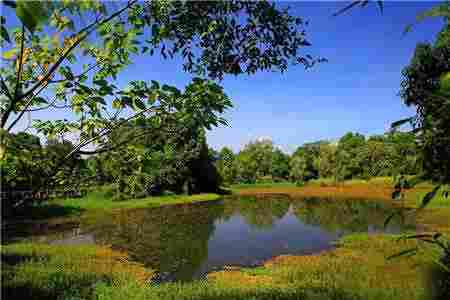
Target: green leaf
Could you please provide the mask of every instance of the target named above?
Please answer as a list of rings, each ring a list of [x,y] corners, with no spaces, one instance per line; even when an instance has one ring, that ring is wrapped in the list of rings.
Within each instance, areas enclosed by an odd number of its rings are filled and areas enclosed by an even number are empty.
[[[34,32],[34,31],[39,24],[45,23],[48,19],[50,15],[50,6],[46,2],[36,1],[27,1],[24,0],[16,2],[16,14],[23,24],[30,32]]]
[[[154,102],[155,103],[156,100],[158,96],[159,95],[155,92],[153,92],[149,94],[148,98],[148,102],[151,106]]]
[[[15,58],[18,52],[18,49],[14,48],[12,49],[11,49],[2,53],[2,57],[5,59],[11,59]]]
[[[440,91],[444,93],[445,94],[450,93],[450,72],[446,72],[448,73],[443,74],[440,79]]]
[[[115,109],[120,109],[122,106],[122,102],[118,99],[114,99],[112,103],[112,107]]]
[[[424,197],[422,201],[422,203],[419,209],[422,209],[426,207],[435,196],[438,191],[441,187],[441,185],[437,185],[432,191],[427,193]]]
[[[417,253],[418,249],[417,247],[409,249],[408,249],[395,254],[388,257],[387,256],[387,260],[389,260],[403,256],[408,255],[412,255],[416,253]]]
[[[383,225],[384,229],[386,229],[386,228],[390,222],[395,216],[399,214],[398,212],[394,212],[396,213],[392,213],[388,218],[387,217]]]
[[[136,99],[134,99],[133,102],[133,106],[136,108],[144,110],[146,107],[143,101],[138,98]]]
[[[96,79],[98,80],[94,80],[93,83],[99,86],[105,86],[109,83],[104,79]]]
[[[414,117],[411,117],[403,119],[393,122],[391,125],[391,128],[394,129],[399,127],[403,125],[403,124],[410,123],[411,125],[412,121],[413,123]]]
[[[1,25],[0,28],[0,36],[1,38],[9,43],[11,42],[10,39],[8,32],[5,26]]]

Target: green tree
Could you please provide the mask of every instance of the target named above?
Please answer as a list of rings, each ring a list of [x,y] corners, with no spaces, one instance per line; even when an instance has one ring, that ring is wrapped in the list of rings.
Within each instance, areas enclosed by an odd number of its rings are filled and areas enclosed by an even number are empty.
[[[250,2],[236,1],[219,2],[171,1],[152,1],[140,2],[132,0],[116,5],[100,1],[65,1],[43,2],[31,1],[3,2],[9,9],[13,9],[17,18],[1,16],[0,41],[5,62],[1,68],[1,116],[0,121],[2,130],[11,131],[27,112],[52,109],[69,110],[73,117],[69,120],[35,120],[34,127],[40,132],[48,136],[71,132],[80,138],[64,159],[80,153],[93,144],[102,149],[107,136],[115,129],[124,125],[117,117],[124,112],[131,112],[130,118],[141,119],[150,115],[169,113],[170,107],[165,106],[159,83],[153,81],[151,86],[139,81],[124,89],[114,86],[114,79],[133,62],[135,55],[150,56],[158,52],[164,59],[182,56],[184,71],[212,79],[220,79],[227,74],[252,74],[260,70],[270,70],[285,71],[290,64],[302,64],[309,68],[317,61],[308,55],[302,56],[300,49],[311,44],[305,39],[302,19],[291,16],[287,10],[282,10],[267,1]],[[1,141],[0,154],[2,158],[7,150],[5,142]],[[219,119],[208,120],[208,126],[217,125]],[[17,22],[23,26],[14,28]],[[161,89],[172,89],[168,85]]]
[[[281,151],[280,149],[275,149],[273,152],[272,157],[271,176],[276,180],[284,180],[288,179],[289,175],[289,156]]]
[[[241,150],[236,156],[233,162],[233,167],[236,171],[236,181],[240,183],[255,183],[257,178],[258,166],[256,160],[252,157],[252,153],[245,150]]]
[[[223,147],[220,151],[219,156],[220,158],[217,164],[217,167],[220,174],[222,178],[224,183],[229,185],[230,184],[234,183],[236,180],[236,173],[234,161],[235,160],[235,156],[233,152],[230,148],[226,147]]]
[[[306,179],[310,177],[311,174],[308,170],[308,164],[306,159],[305,156],[297,154],[292,157],[289,164],[290,166],[290,171],[289,175],[292,180],[298,182],[302,182],[306,181]]]
[[[405,120],[412,122],[415,129],[419,134],[419,139],[421,146],[423,157],[423,170],[427,177],[437,181],[450,183],[450,95],[445,91],[448,87],[445,79],[450,69],[450,44],[445,42],[450,30],[448,21],[441,33],[435,45],[425,44],[417,44],[414,55],[409,65],[402,71],[403,79],[401,85],[401,95],[405,104],[415,106],[417,110],[417,116]],[[403,122],[397,122],[396,126]]]
[[[338,177],[340,179],[348,179],[357,177],[362,175],[363,153],[363,149],[365,146],[365,137],[359,133],[355,133],[349,132],[342,137],[339,141],[337,149],[338,155],[337,153]]]
[[[237,177],[248,183],[253,182],[264,177],[272,177],[272,168],[274,148],[272,141],[265,139],[253,141],[245,145],[243,149],[237,154],[235,162],[235,169],[237,173]],[[253,172],[253,174],[249,173]]]
[[[321,143],[319,150],[319,154],[315,161],[315,165],[321,178],[331,178],[335,177],[336,162],[336,158],[337,146],[333,144],[329,143]]]

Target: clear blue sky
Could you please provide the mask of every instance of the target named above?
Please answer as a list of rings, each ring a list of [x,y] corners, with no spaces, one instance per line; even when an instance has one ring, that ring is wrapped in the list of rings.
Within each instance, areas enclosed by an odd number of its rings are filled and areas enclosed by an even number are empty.
[[[233,99],[234,107],[226,115],[232,127],[215,128],[208,133],[208,142],[215,150],[227,145],[237,152],[247,142],[261,136],[268,136],[285,151],[291,151],[303,143],[320,139],[335,139],[350,131],[357,131],[364,134],[379,134],[388,129],[391,122],[411,115],[414,111],[403,104],[398,94],[400,86],[402,68],[410,62],[416,43],[426,41],[433,41],[444,23],[440,19],[426,21],[416,26],[413,31],[403,37],[402,33],[405,26],[413,21],[418,13],[432,6],[434,2],[397,2],[385,1],[385,13],[381,16],[375,5],[370,5],[364,9],[357,8],[348,13],[338,17],[329,16],[348,2],[308,2],[299,1],[291,3],[279,2],[282,6],[288,5],[292,7],[292,13],[308,20],[307,35],[312,46],[304,49],[311,54],[327,58],[329,62],[318,65],[306,72],[302,66],[292,66],[285,74],[266,72],[261,72],[255,75],[228,76],[222,82],[225,92]],[[164,61],[152,60],[151,64],[139,61],[122,76],[130,80],[140,78],[155,79],[182,87],[188,83],[190,76],[182,72],[179,61]]]
[[[221,83],[227,93],[233,101],[234,107],[224,116],[230,121],[231,127],[216,128],[208,133],[208,144],[216,149],[229,145],[235,152],[248,142],[262,136],[271,137],[276,144],[289,153],[301,144],[321,139],[336,139],[349,131],[356,131],[366,135],[380,134],[387,130],[391,122],[412,115],[414,110],[405,106],[398,95],[400,85],[402,68],[408,64],[417,43],[427,41],[432,42],[444,23],[439,19],[431,19],[418,25],[405,36],[401,36],[405,26],[413,21],[418,13],[437,3],[429,1],[423,2],[402,2],[385,1],[383,16],[373,3],[364,9],[356,8],[345,14],[338,17],[331,17],[332,13],[350,2],[310,2],[299,1],[295,2],[277,2],[281,6],[291,6],[292,14],[300,16],[309,21],[307,28],[307,36],[312,46],[304,49],[305,53],[327,58],[329,62],[318,65],[306,72],[302,66],[292,66],[285,74],[264,72],[251,76],[244,75],[226,77]],[[163,60],[157,57],[139,57],[134,64],[121,74],[119,81],[120,85],[132,80],[156,80],[182,88],[189,83],[191,76],[181,70],[181,59]],[[52,118],[47,115],[34,115],[35,118]],[[71,115],[62,115],[57,118],[69,117]]]

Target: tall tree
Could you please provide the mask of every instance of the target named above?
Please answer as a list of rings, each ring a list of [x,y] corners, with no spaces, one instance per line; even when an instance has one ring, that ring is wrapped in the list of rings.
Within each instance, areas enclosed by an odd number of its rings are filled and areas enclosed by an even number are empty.
[[[233,152],[230,148],[226,147],[223,147],[220,151],[219,155],[220,157],[219,161],[217,163],[217,167],[220,174],[224,183],[227,184],[231,184],[235,182],[236,178],[236,172],[234,164],[235,156]]]
[[[168,113],[157,82],[153,82],[151,86],[137,81],[125,90],[110,82],[132,63],[136,56],[150,56],[158,52],[164,59],[182,56],[184,70],[209,79],[220,79],[227,74],[252,74],[260,70],[274,70],[283,72],[291,64],[301,64],[309,68],[317,61],[308,55],[301,55],[301,48],[311,45],[305,38],[304,23],[301,18],[294,17],[286,10],[282,10],[267,1],[248,2],[240,1],[213,2],[195,1],[144,1],[131,0],[123,3],[115,3],[99,1],[60,1],[48,2],[26,1],[6,1],[2,3],[15,11],[16,20],[9,14],[1,16],[0,41],[5,62],[1,68],[1,116],[0,121],[2,130],[11,131],[26,114],[49,109],[69,110],[74,118],[67,120],[49,120],[37,121],[32,125],[39,131],[48,135],[75,131],[80,138],[66,157],[81,152],[94,143],[101,143],[96,148],[101,148],[106,136],[115,128],[125,125],[117,117],[124,112],[132,112],[130,118],[141,118],[151,115]],[[2,141],[0,151],[2,158],[7,149]],[[17,22],[22,25],[18,29],[14,27]],[[217,125],[217,120],[208,125]]]
[[[438,181],[450,182],[450,94],[447,89],[449,88],[447,81],[450,80],[449,72],[450,68],[450,45],[447,40],[450,30],[450,24],[447,19],[447,23],[439,35],[435,45],[425,44],[417,44],[414,55],[409,65],[403,71],[403,80],[401,84],[401,97],[408,106],[415,106],[417,110],[417,116],[398,122],[393,125],[398,125],[405,121],[411,121],[418,135],[423,153],[423,167],[424,171],[428,177]]]

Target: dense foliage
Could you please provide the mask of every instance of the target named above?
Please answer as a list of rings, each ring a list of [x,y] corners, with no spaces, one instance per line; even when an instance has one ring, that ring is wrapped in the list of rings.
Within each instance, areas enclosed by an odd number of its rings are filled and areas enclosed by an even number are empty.
[[[410,63],[403,71],[403,77],[401,95],[406,104],[415,106],[417,110],[417,115],[411,119],[415,128],[419,135],[423,151],[424,165],[424,170],[427,174],[427,176],[437,181],[446,182],[450,182],[450,72],[450,23],[448,23],[440,33],[434,45],[426,44],[417,44],[414,55]]]
[[[1,16],[0,29],[0,45],[3,49],[0,84],[0,124],[3,131],[10,132],[26,114],[53,109],[70,112],[71,118],[60,120],[33,120],[32,126],[40,132],[49,136],[64,133],[75,133],[79,137],[73,151],[67,154],[67,158],[104,141],[103,137],[124,124],[118,121],[117,115],[128,113],[132,117],[141,119],[154,114],[170,113],[163,104],[165,100],[161,95],[158,82],[152,81],[151,85],[142,81],[131,82],[129,86],[124,88],[116,85],[116,78],[139,56],[161,55],[161,59],[181,57],[184,70],[203,78],[220,79],[227,74],[252,74],[260,70],[285,71],[290,64],[301,64],[310,68],[317,60],[308,55],[301,55],[300,49],[311,44],[306,40],[303,20],[267,1],[131,1],[116,3],[101,1],[67,1],[46,2],[30,1],[7,1],[3,3],[10,12]],[[0,159],[7,150],[4,143],[0,141]],[[213,116],[208,125],[215,125],[220,120]]]
[[[379,176],[412,175],[420,174],[422,169],[422,161],[415,135],[411,133],[399,132],[392,132],[381,135],[366,137],[362,134],[349,132],[342,137],[337,142],[321,141],[303,144],[291,155],[287,155],[274,146],[271,140],[260,140],[247,144],[239,153],[235,154],[228,148],[224,147],[219,153],[220,159],[216,164],[225,183],[251,183],[269,181],[292,181],[300,183],[313,179],[324,178],[333,179],[337,181],[359,178],[366,179]]]
[[[21,169],[15,166],[29,154],[25,148],[19,154],[8,138],[27,115],[30,122],[26,129],[48,139],[61,138],[63,145],[45,146],[58,148],[58,154],[52,157],[52,164],[47,164],[40,160],[28,159],[29,164],[43,164],[49,169],[31,186],[22,184],[20,176],[8,175],[11,182],[2,185],[2,191],[52,189],[60,174],[73,169],[73,159],[86,164],[83,169],[90,174],[82,179],[97,184],[112,184],[119,196],[137,197],[169,189],[179,193],[181,189],[191,192],[216,190],[220,182],[204,137],[204,130],[227,122],[219,115],[232,104],[215,80],[220,80],[226,75],[252,74],[262,70],[284,72],[292,63],[310,67],[319,60],[302,53],[302,48],[310,45],[304,29],[306,22],[267,1],[131,1],[114,3],[103,1],[66,1],[4,1],[1,6],[5,11],[0,20],[0,44],[2,50],[0,73],[0,166],[3,172],[30,169],[32,173],[40,169],[33,165]],[[198,77],[188,84],[183,92],[174,87],[151,80],[135,80],[122,87],[118,82],[119,75],[139,57],[145,57],[159,55],[161,59],[180,58],[184,70]],[[58,118],[63,112],[70,116],[66,119],[33,119],[35,111],[55,111]],[[67,176],[60,176],[67,182],[73,180]],[[87,160],[84,155],[93,155]]]

